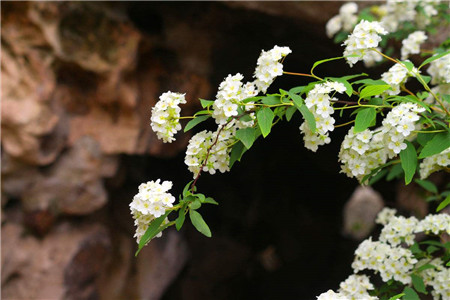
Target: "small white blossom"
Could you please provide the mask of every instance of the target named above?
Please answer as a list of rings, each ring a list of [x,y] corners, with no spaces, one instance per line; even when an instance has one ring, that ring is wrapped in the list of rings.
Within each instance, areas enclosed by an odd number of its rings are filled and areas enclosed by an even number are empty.
[[[412,33],[407,37],[407,38],[402,41],[402,45],[401,54],[402,60],[406,59],[411,54],[416,54],[420,53],[420,46],[427,38],[427,37],[423,31],[417,31]]]
[[[184,94],[169,92],[161,94],[160,99],[152,109],[151,124],[152,130],[156,133],[158,138],[163,140],[163,142],[168,142],[170,143],[175,140],[174,136],[181,128],[179,121],[180,114],[181,108],[180,110],[179,104],[185,104],[186,102]]]

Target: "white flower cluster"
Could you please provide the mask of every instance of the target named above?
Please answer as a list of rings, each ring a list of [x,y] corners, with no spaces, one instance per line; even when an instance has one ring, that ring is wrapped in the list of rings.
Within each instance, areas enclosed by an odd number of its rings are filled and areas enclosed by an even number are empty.
[[[440,153],[427,157],[421,162],[419,167],[420,167],[419,173],[421,178],[423,179],[427,178],[430,174],[446,168],[450,167],[450,148],[445,150]]]
[[[407,147],[404,142],[411,134],[413,130],[416,130],[416,123],[420,118],[418,114],[425,111],[426,109],[414,103],[401,103],[390,111],[382,122],[382,131],[384,134],[384,141],[387,146],[389,159],[390,158],[394,157]]]
[[[416,123],[419,119],[418,113],[426,110],[413,103],[401,103],[390,111],[383,121],[382,126],[374,131],[367,129],[365,131],[355,134],[352,126],[341,145],[339,156],[339,160],[342,164],[341,168],[343,173],[350,177],[355,177],[360,180],[374,169],[385,163],[387,159],[394,157],[407,147],[405,140],[410,137],[412,131],[416,129]]]
[[[229,117],[236,116],[238,115],[238,107],[240,102],[245,99],[251,97],[255,96],[258,92],[255,87],[253,83],[250,82],[243,85],[242,80],[244,76],[238,73],[235,75],[230,75],[221,83],[213,105],[214,110],[212,115],[215,120],[217,124],[222,125],[226,123]],[[247,105],[246,108],[250,108]]]
[[[436,60],[431,62],[429,67],[427,71],[431,76],[432,77],[431,82],[433,84],[439,84],[450,83],[450,54],[448,54]]]
[[[283,74],[283,65],[279,61],[284,57],[292,52],[289,47],[283,47],[275,46],[274,48],[268,51],[262,51],[260,56],[257,61],[257,66],[255,70],[254,77],[257,79],[253,82],[261,92],[265,93],[267,89],[272,83],[276,77]]]
[[[334,130],[335,119],[331,116],[334,112],[333,108],[331,104],[331,100],[338,100],[329,96],[329,93],[336,91],[336,92],[341,93],[345,92],[346,88],[342,83],[331,81],[329,81],[322,84],[316,84],[312,90],[308,92],[308,94],[305,100],[305,104],[315,117],[316,125],[316,133],[312,132],[307,122],[303,122],[300,127],[300,129],[304,136],[305,147],[315,153],[320,145],[328,144],[330,141],[329,132]]]
[[[337,294],[334,291],[330,290],[322,294],[317,297],[318,300],[355,300],[375,300],[379,297],[371,296],[369,295],[368,290],[373,290],[374,288],[373,284],[370,281],[369,277],[365,275],[350,275],[345,281],[340,283],[340,288]]]
[[[383,228],[381,233],[379,239],[382,242],[391,244],[393,246],[397,246],[404,242],[408,245],[414,244],[414,242],[416,227],[419,222],[415,217],[406,218],[402,216],[392,216],[387,224]]]
[[[407,218],[400,216],[394,216],[396,210],[386,208],[381,211],[377,217],[377,223],[386,224],[382,230],[379,241],[372,241],[370,238],[361,243],[355,253],[356,257],[352,265],[355,273],[366,269],[375,271],[380,273],[382,280],[386,282],[391,279],[394,279],[408,285],[411,282],[410,273],[417,262],[410,250],[401,247],[401,242],[411,246],[414,242],[415,234],[422,232],[438,235],[444,232],[450,233],[450,215],[446,214],[429,215],[424,219],[419,221],[414,217]]]
[[[341,6],[339,11],[339,15],[334,16],[327,22],[326,26],[326,30],[327,36],[331,38],[333,36],[342,29],[347,32],[351,31],[356,23],[358,18],[356,14],[358,10],[358,5],[352,1]]]
[[[161,184],[159,179],[155,181],[150,181],[139,186],[139,192],[134,197],[129,206],[137,227],[134,237],[136,237],[138,243],[150,224],[150,222],[164,214],[167,208],[171,208],[175,198],[168,192],[172,187],[172,182],[168,181],[163,181]],[[159,233],[157,237],[162,236]]]
[[[420,28],[423,28],[431,22],[431,17],[437,15],[438,11],[435,9],[440,2],[439,0],[424,1],[412,0],[406,1],[388,0],[386,5],[380,6],[379,10],[383,15],[380,21],[385,28],[391,32],[397,31],[401,23],[406,22],[411,22]],[[421,7],[421,13],[418,13],[418,8]]]
[[[407,37],[407,38],[402,41],[402,45],[401,54],[402,60],[405,60],[411,54],[416,54],[420,53],[420,46],[427,38],[427,37],[424,31],[416,31],[412,33]]]
[[[339,160],[342,164],[341,166],[342,172],[346,174],[349,177],[356,177],[359,181],[372,170],[385,163],[387,159],[387,152],[383,143],[383,134],[379,132],[375,134],[369,129],[359,133],[354,134],[354,129],[352,126],[343,140],[339,154]]]
[[[351,57],[346,57],[347,61],[351,67],[357,62],[363,59],[372,48],[376,48],[382,39],[379,35],[384,35],[388,33],[382,26],[378,21],[371,22],[363,20],[356,25],[351,35],[349,35],[348,39],[344,41],[343,45],[345,45],[344,56],[356,55]]]
[[[413,72],[420,72],[415,68],[413,68],[410,73],[403,65],[399,64],[395,64],[395,65],[391,67],[388,71],[383,73],[381,77],[383,77],[381,79],[390,85],[392,90],[387,90],[386,93],[390,95],[396,95],[400,93],[400,86],[405,83],[409,76],[414,76]]]
[[[436,267],[434,268],[427,269],[421,272],[425,285],[430,286],[433,288],[432,292],[433,298],[437,300],[442,299],[450,299],[450,268],[446,267],[444,262],[439,258],[437,258],[430,262],[426,259],[421,261],[416,265],[419,267],[424,264],[428,263]]]
[[[386,243],[377,241],[373,241],[369,238],[361,243],[355,252],[355,259],[351,266],[354,269],[355,273],[364,270],[372,270],[379,274],[385,283],[391,279],[407,284],[411,283],[411,279],[409,275],[417,261],[410,250],[405,248],[392,246]]]
[[[385,207],[379,212],[375,221],[378,224],[386,225],[392,217],[394,217],[398,210]]]
[[[163,142],[168,142],[170,143],[175,140],[174,135],[182,128],[179,122],[180,112],[181,110],[179,106],[181,104],[185,104],[186,102],[184,94],[174,93],[169,91],[162,94],[159,99],[160,99],[152,109],[151,124],[152,130],[156,133],[158,138],[163,140]]]
[[[205,130],[194,135],[190,140],[186,152],[185,163],[193,174],[194,178],[199,174],[201,167],[205,162],[205,158],[207,160],[205,165],[202,170],[211,174],[215,174],[217,169],[218,170],[223,173],[229,171],[229,166],[231,147],[230,148],[236,129],[240,126],[234,121],[221,128],[224,126],[219,127],[216,132],[207,131]]]
[[[436,235],[440,234],[441,232],[445,232],[450,235],[450,215],[443,213],[442,214],[430,215],[428,215],[422,220],[418,223],[415,229],[416,234],[417,233],[419,232],[432,233]]]

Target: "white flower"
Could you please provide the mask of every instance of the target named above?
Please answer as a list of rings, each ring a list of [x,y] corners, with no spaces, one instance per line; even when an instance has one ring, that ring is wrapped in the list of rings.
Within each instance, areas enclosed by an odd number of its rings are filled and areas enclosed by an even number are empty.
[[[359,60],[363,60],[365,56],[371,48],[376,48],[381,40],[380,35],[384,35],[388,32],[383,28],[379,22],[371,22],[363,20],[358,24],[356,25],[354,30],[350,36],[343,43],[346,47],[344,51],[344,55],[347,61],[351,67]]]
[[[257,66],[255,70],[254,76],[256,79],[254,83],[259,90],[264,93],[274,80],[278,76],[282,75],[283,71],[283,65],[279,61],[288,54],[292,52],[288,47],[283,47],[275,46],[274,48],[268,51],[262,51],[260,56],[257,62]]]
[[[179,104],[183,104],[186,103],[184,94],[169,92],[161,94],[160,99],[152,109],[151,124],[152,130],[156,133],[158,138],[163,140],[163,142],[168,142],[170,143],[175,140],[174,136],[180,129],[181,131],[181,126],[179,122],[180,112]]]
[[[140,191],[134,196],[132,201],[129,206],[137,227],[135,235],[138,243],[152,221],[161,216],[166,212],[166,209],[171,208],[175,198],[170,193],[166,193],[172,188],[172,182],[168,181],[164,181],[160,184],[160,179],[141,184],[138,189]],[[157,237],[162,236],[159,233]]]
[[[427,37],[423,31],[417,31],[412,33],[407,37],[407,38],[402,41],[402,45],[401,54],[402,60],[406,59],[411,54],[416,54],[420,53],[420,46],[427,38]]]

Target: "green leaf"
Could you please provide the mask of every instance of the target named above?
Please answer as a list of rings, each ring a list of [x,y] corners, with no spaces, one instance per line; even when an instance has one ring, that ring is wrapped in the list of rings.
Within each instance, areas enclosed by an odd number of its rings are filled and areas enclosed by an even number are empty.
[[[185,220],[185,209],[184,207],[179,210],[179,215],[175,222],[175,224],[177,231],[179,231],[183,225]]]
[[[431,62],[436,60],[440,58],[449,54],[450,54],[450,50],[447,51],[437,55],[432,56],[427,59],[420,65],[418,69],[420,70],[421,68],[427,64],[431,63]]]
[[[387,83],[385,81],[381,80],[366,79],[363,79],[353,82],[353,84],[357,84],[374,85],[387,85]]]
[[[197,211],[193,210],[190,210],[189,214],[191,222],[198,231],[208,237],[211,237],[212,235],[210,230],[208,226],[201,215]]]
[[[297,110],[298,109],[294,106],[289,107],[286,111],[286,120],[289,121],[293,118],[292,117]]]
[[[385,91],[391,88],[391,86],[389,85],[372,85],[365,87],[360,93],[360,98],[367,98],[373,96],[379,95]]]
[[[395,300],[400,299],[403,295],[404,297],[405,293],[402,293],[395,295],[388,299],[391,300]]]
[[[405,66],[409,72],[414,68],[414,64],[412,62],[408,61],[401,61],[402,64],[405,65]]]
[[[298,108],[301,113],[306,121],[310,129],[314,134],[316,130],[316,123],[314,115],[310,112],[306,105],[303,105],[299,108]]]
[[[257,118],[259,127],[264,138],[270,133],[272,126],[272,122],[274,118],[274,114],[272,110],[268,107],[264,107],[257,112]]]
[[[199,99],[201,103],[201,106],[204,108],[206,108],[210,106],[214,103],[214,101],[202,99]]]
[[[419,77],[427,84],[431,81],[431,76],[423,75],[419,74],[415,75]]]
[[[200,123],[204,121],[210,117],[212,116],[208,115],[202,115],[204,116],[200,116],[193,119],[187,123],[184,129],[184,132],[186,132],[194,127]]]
[[[273,95],[269,95],[261,99],[261,101],[263,104],[270,105],[280,104],[280,98],[279,94],[278,96]]]
[[[435,184],[430,181],[426,180],[422,180],[416,179],[415,182],[421,186],[421,187],[430,192],[436,194],[438,193],[438,190]]]
[[[403,170],[400,164],[397,164],[393,166],[390,171],[386,178],[387,181],[391,181],[392,179],[396,178],[401,174],[403,173]]]
[[[415,289],[416,290],[421,293],[426,294],[427,294],[426,288],[422,278],[419,276],[415,274],[411,274],[411,277],[413,285]]]
[[[195,180],[192,180],[188,183],[187,183],[183,190],[182,194],[184,198],[190,195],[191,195],[190,187],[192,183]]]
[[[410,102],[414,103],[423,107],[429,112],[431,112],[431,110],[427,104],[421,101],[419,101],[414,97],[410,95],[406,95],[408,96],[395,96],[390,98],[389,101],[394,100],[392,101],[405,102]]]
[[[372,107],[368,107],[370,108],[365,108],[360,110],[357,114],[355,120],[354,133],[362,132],[363,131],[368,128],[373,121],[376,117],[376,109]]]
[[[291,88],[289,91],[289,93],[293,93],[298,94],[303,93],[303,91],[304,91],[306,87],[304,86],[299,86],[297,87]]]
[[[233,166],[236,161],[240,161],[240,160],[242,156],[247,150],[247,149],[242,142],[239,141],[239,142],[234,145],[231,151],[230,156],[230,162],[229,164],[230,168]]]
[[[386,169],[384,169],[382,170],[376,174],[370,179],[368,184],[371,185],[375,184],[377,182],[385,176],[389,171]]]
[[[434,137],[435,133],[430,132],[432,133],[419,132],[417,135],[417,142],[422,146],[424,146]]]
[[[197,198],[195,198],[195,200],[189,204],[190,209],[192,210],[196,210],[201,207],[201,203],[199,199]]]
[[[337,57],[321,60],[314,63],[312,68],[310,72],[312,75],[314,70],[318,65],[325,63],[326,62],[327,62],[340,59],[344,58],[342,55],[341,57]]]
[[[439,212],[440,211],[449,205],[450,205],[450,193],[445,199],[445,200],[440,203],[436,210],[436,212]]]
[[[237,130],[236,132],[236,136],[244,145],[247,149],[251,149],[250,148],[253,144],[256,138],[256,130],[253,128],[252,128],[248,127],[250,128],[245,128]]]
[[[411,181],[416,171],[417,165],[417,156],[415,148],[410,142],[405,140],[407,147],[403,150],[400,153],[401,165],[404,171],[405,179],[405,184],[408,185]]]
[[[426,264],[424,265],[420,266],[422,267],[417,268],[417,272],[421,272],[427,269],[434,269],[437,267],[435,266],[430,264]]]
[[[402,299],[405,300],[420,300],[420,299],[417,293],[411,288],[406,286],[403,291],[404,295]]]
[[[434,136],[424,147],[421,152],[419,156],[419,158],[423,158],[431,156],[440,153],[450,147],[450,132],[446,130],[446,132],[439,133]]]
[[[420,253],[421,251],[418,243],[416,242],[410,247],[410,251],[414,254]]]
[[[165,214],[156,219],[151,222],[143,236],[141,238],[139,242],[138,250],[135,254],[136,257],[138,254],[145,245],[154,237],[166,227],[160,225],[164,222],[164,221],[171,211],[167,211]]]
[[[293,101],[294,104],[297,109],[299,109],[304,103],[303,99],[299,96],[293,93],[290,93],[289,91],[289,96]]]
[[[435,246],[431,245],[429,246],[428,246],[426,250],[428,254],[431,254],[439,250],[439,248]]]
[[[344,84],[344,85],[346,88],[346,94],[350,97],[352,95],[353,89],[350,83],[346,80],[342,78],[339,78],[332,77],[328,78],[330,79],[337,82]]]
[[[220,204],[213,199],[214,198],[208,197],[202,202],[216,205],[218,205]]]

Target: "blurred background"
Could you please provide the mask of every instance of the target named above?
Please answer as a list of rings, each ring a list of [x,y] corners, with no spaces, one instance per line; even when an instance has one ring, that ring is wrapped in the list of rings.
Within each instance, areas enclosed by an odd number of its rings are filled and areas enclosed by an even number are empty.
[[[337,13],[343,2],[5,2],[1,2],[2,144],[1,163],[2,181],[2,271],[2,299],[311,299],[330,288],[335,289],[351,272],[350,266],[355,248],[372,231],[374,214],[386,204],[420,215],[426,214],[426,205],[409,190],[389,182],[376,185],[381,195],[370,190],[359,190],[352,195],[358,183],[340,174],[337,153],[347,128],[339,128],[331,135],[333,142],[314,153],[304,149],[299,127],[302,121],[298,113],[290,123],[278,124],[267,139],[260,139],[229,174],[201,175],[198,190],[219,202],[220,206],[202,207],[201,212],[213,232],[209,240],[187,223],[180,232],[170,229],[159,239],[155,239],[135,259],[134,225],[128,206],[140,183],[160,178],[174,182],[173,194],[177,195],[192,177],[184,164],[184,150],[191,135],[180,133],[175,143],[162,144],[149,127],[150,111],[160,94],[168,90],[185,93],[189,103],[183,106],[183,115],[188,115],[200,108],[197,98],[214,99],[219,83],[229,74],[241,73],[250,81],[261,49],[268,50],[275,45],[290,47],[293,52],[285,60],[284,71],[308,73],[314,61],[341,55],[343,49],[325,36],[325,23]],[[338,76],[364,71],[362,65],[350,70],[343,61],[319,66],[317,75]],[[276,80],[269,91],[307,84],[309,79],[284,76]],[[212,122],[198,127],[195,131],[215,128]]]

